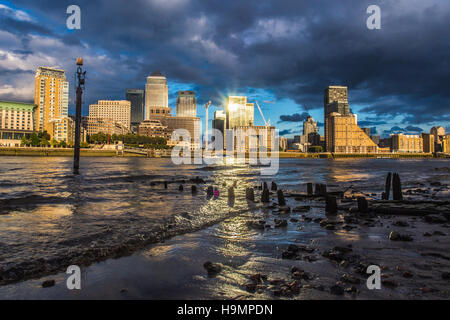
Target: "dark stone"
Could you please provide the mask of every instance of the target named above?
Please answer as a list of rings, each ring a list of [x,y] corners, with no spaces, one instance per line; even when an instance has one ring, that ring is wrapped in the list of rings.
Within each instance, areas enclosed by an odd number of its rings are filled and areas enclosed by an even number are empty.
[[[264,275],[262,275],[258,273],[259,274],[254,274],[250,276],[250,280],[251,279],[253,283],[258,284],[262,283],[262,279],[263,280],[268,278]]]
[[[413,273],[412,273],[409,271],[405,271],[402,276],[405,278],[411,278],[413,277]]]
[[[389,288],[394,288],[398,286],[398,283],[394,280],[389,279],[385,279],[383,280],[382,281],[382,285]]]
[[[335,284],[337,285],[332,286],[330,289],[330,293],[334,295],[342,295],[344,294],[344,290],[342,286]]]
[[[275,227],[287,227],[288,223],[287,224],[287,220],[281,219],[274,219],[275,225]]]
[[[332,249],[335,251],[338,251],[344,253],[349,253],[353,251],[353,249],[349,247],[346,247],[336,246]]]
[[[358,209],[360,213],[364,213],[365,214],[369,212],[369,210],[368,201],[363,197],[358,197],[357,200],[358,205]]]
[[[282,259],[293,259],[296,255],[296,253],[289,251],[285,250],[287,251],[283,251],[282,254]]]
[[[248,221],[247,224],[248,226],[257,229],[261,229],[262,231],[265,227],[266,223],[264,220],[259,220],[255,221]]]
[[[168,189],[168,185],[167,181],[164,181],[164,188],[167,189]]]
[[[53,287],[55,284],[55,280],[51,279],[52,280],[47,280],[42,283],[42,287],[44,288]]]
[[[217,263],[213,263],[209,261],[206,261],[203,266],[207,270],[208,274],[215,274],[219,273],[222,269],[222,267],[221,265]]]
[[[361,280],[360,279],[348,274],[344,274],[343,276],[342,274],[341,281],[343,282],[353,284],[360,284],[361,282]]]
[[[268,189],[266,188],[267,189],[263,189],[261,197],[261,202],[266,203],[270,202],[270,194]]]
[[[306,212],[310,211],[311,207],[309,206],[298,206],[294,208],[293,211],[294,212]]]
[[[271,191],[277,191],[277,184],[274,182],[272,182],[271,185]]]
[[[393,231],[392,231],[389,236],[389,239],[392,241],[413,241],[413,238],[411,236],[407,235],[403,235],[398,233],[399,232]]]
[[[403,200],[402,189],[401,185],[401,181],[398,173],[394,173],[393,176],[393,200],[394,200],[398,201]]]
[[[359,291],[355,286],[351,286],[351,287],[345,289],[345,291],[346,293],[355,294],[359,293]]]
[[[245,286],[246,291],[250,293],[254,293],[256,291],[257,285],[254,283],[247,283]]]
[[[337,201],[336,197],[332,196],[327,196],[326,199],[326,207],[325,209],[326,213],[331,214],[336,214],[338,210],[337,205]]]
[[[396,220],[398,221],[394,221],[393,224],[395,226],[402,227],[406,227],[410,225],[406,222],[402,220]]]
[[[313,184],[311,183],[307,183],[307,192],[308,196],[312,196],[313,194]]]
[[[278,212],[280,213],[287,214],[291,212],[291,208],[289,207],[279,207]]]
[[[281,206],[285,206],[286,204],[286,203],[282,190],[278,190],[277,192],[278,200],[278,205]]]

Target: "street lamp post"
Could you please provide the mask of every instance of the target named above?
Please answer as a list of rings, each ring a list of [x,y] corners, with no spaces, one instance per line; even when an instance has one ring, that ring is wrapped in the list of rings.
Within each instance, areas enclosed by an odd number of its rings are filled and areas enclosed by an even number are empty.
[[[82,95],[83,91],[85,82],[86,71],[83,72],[82,68],[83,64],[83,59],[78,57],[76,62],[77,66],[77,83],[76,100],[75,135],[74,158],[73,169],[73,173],[77,175],[79,174],[80,147],[81,123],[81,117]]]

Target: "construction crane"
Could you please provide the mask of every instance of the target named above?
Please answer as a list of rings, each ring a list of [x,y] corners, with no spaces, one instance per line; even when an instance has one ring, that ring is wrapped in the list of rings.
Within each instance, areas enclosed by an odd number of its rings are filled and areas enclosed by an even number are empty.
[[[207,148],[208,144],[208,113],[208,109],[212,102],[210,101],[209,101],[204,105],[206,116],[205,139],[205,148]]]
[[[270,127],[270,118],[268,122],[266,120],[263,114],[262,110],[259,105],[258,101],[255,100],[255,102],[262,117],[266,127]]]

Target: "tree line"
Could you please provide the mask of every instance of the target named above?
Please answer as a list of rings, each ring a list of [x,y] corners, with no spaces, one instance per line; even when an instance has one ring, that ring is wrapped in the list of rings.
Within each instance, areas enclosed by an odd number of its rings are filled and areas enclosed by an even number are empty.
[[[90,144],[96,144],[115,143],[122,141],[126,146],[135,147],[143,147],[149,149],[168,149],[167,143],[165,139],[161,137],[151,137],[134,134],[118,135],[117,134],[109,135],[102,133],[98,133],[87,136],[88,142],[84,142],[80,143],[80,147],[85,148],[89,148]],[[45,131],[41,132],[33,133],[27,137],[24,135],[21,141],[21,146],[42,147],[49,147],[72,148],[75,143],[67,143],[64,141],[59,141],[50,138],[50,135]]]
[[[167,143],[165,139],[161,137],[151,137],[140,135],[130,133],[125,135],[118,135],[116,134],[110,135],[102,133],[98,133],[87,136],[89,143],[94,144],[115,143],[122,141],[126,146],[135,147],[142,147],[149,149],[168,149]]]

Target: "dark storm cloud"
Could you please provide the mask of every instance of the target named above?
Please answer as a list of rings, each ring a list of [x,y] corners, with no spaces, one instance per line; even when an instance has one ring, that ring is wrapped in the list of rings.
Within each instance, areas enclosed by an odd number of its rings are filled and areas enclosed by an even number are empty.
[[[323,89],[330,84],[349,85],[350,103],[365,107],[360,111],[376,117],[403,115],[405,125],[437,121],[449,121],[450,84],[450,43],[447,35],[450,7],[448,1],[401,1],[359,0],[337,1],[290,1],[276,0],[270,1],[248,0],[244,1],[200,0],[147,1],[141,0],[126,2],[113,0],[89,1],[76,1],[82,11],[82,29],[60,39],[70,45],[78,45],[80,41],[107,54],[110,58],[127,66],[132,77],[124,79],[118,74],[101,82],[102,91],[112,91],[116,86],[114,82],[122,81],[124,87],[143,87],[146,75],[159,68],[169,79],[198,85],[200,100],[213,99],[217,104],[222,94],[229,92],[241,92],[248,87],[268,89],[278,98],[291,98],[306,110],[321,108],[323,103]],[[55,33],[52,26],[65,26],[65,10],[73,1],[44,1],[15,0],[15,6],[33,11],[46,20],[38,25],[24,22],[1,25],[14,33],[39,33],[51,36]],[[366,26],[366,8],[372,4],[380,5],[382,12],[382,30],[368,30]]]
[[[389,130],[383,130],[383,135],[396,134],[402,133],[407,134],[419,134],[424,131],[422,128],[414,126],[408,126],[404,128],[398,126],[394,126]]]
[[[360,120],[358,121],[358,125],[361,127],[368,127],[378,125],[383,125],[387,124],[387,121],[383,120],[378,120],[367,119],[363,120]]]
[[[404,129],[407,131],[412,132],[423,132],[424,130],[422,128],[413,126],[408,126]]]
[[[280,137],[281,136],[292,134],[292,129],[284,129],[286,130],[281,130],[279,133]]]
[[[32,70],[23,70],[18,68],[14,69],[6,69],[2,67],[0,67],[0,76],[13,76],[23,74],[34,74],[34,71]]]
[[[281,115],[279,120],[278,123],[285,122],[301,122],[305,121],[310,115],[308,114],[310,113],[304,112],[301,114],[296,113],[292,115]]]

